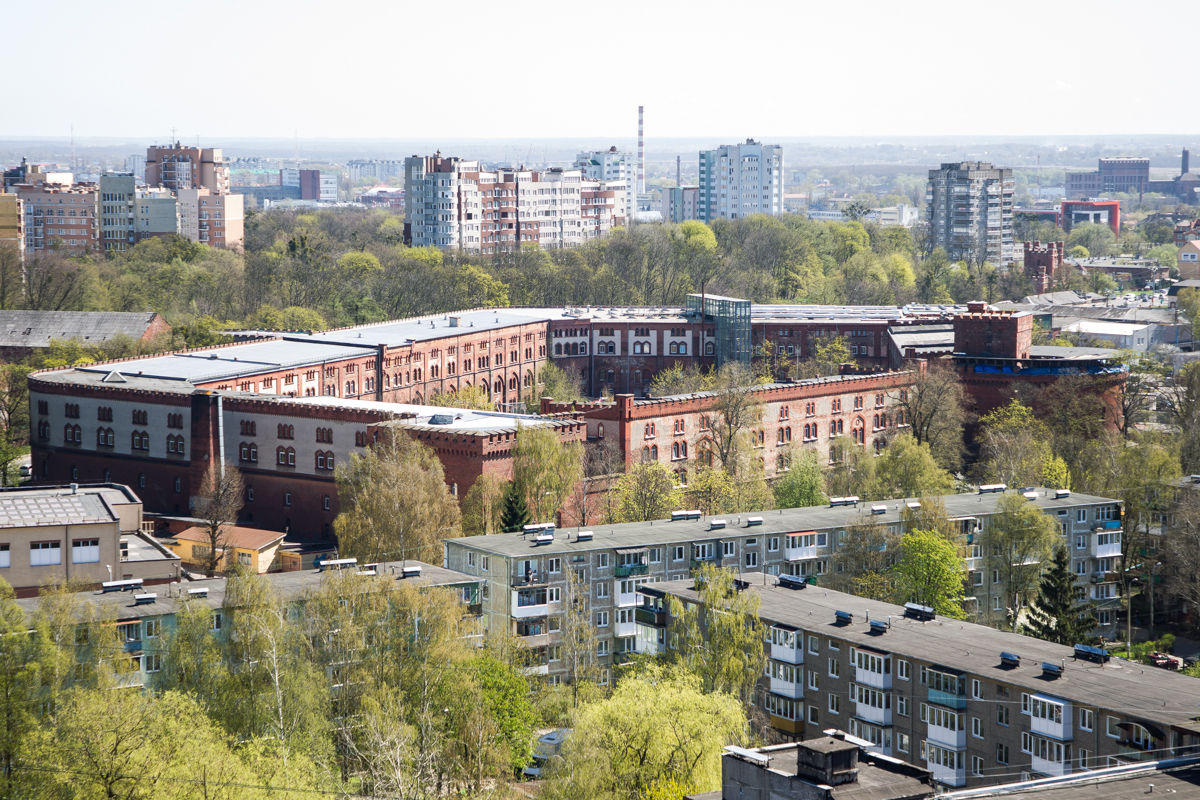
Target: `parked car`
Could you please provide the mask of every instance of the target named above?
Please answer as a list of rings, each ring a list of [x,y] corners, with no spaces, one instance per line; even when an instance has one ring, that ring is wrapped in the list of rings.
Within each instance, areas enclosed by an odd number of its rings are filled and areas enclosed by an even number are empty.
[[[1164,653],[1158,652],[1152,652],[1148,655],[1149,663],[1154,666],[1166,669],[1175,670],[1179,669],[1181,660]]]
[[[540,777],[543,770],[552,759],[559,756],[562,746],[570,732],[570,729],[558,729],[549,732],[539,737],[536,743],[533,755],[533,763],[522,771],[525,776],[536,779]]]

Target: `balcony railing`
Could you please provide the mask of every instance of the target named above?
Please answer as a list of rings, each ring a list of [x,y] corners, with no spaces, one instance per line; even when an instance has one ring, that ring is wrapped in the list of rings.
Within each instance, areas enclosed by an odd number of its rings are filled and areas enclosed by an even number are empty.
[[[657,610],[645,608],[637,608],[635,611],[635,622],[655,627],[662,628],[666,627],[667,623],[667,614],[666,610]]]
[[[519,573],[514,575],[511,580],[511,585],[515,587],[518,586],[543,585],[548,582],[548,577],[547,573],[530,572],[528,573]]]
[[[619,566],[615,567],[614,572],[615,577],[619,578],[623,578],[636,575],[648,575],[649,565],[635,565]]]
[[[966,709],[967,700],[965,695],[959,695],[932,689],[928,689],[928,701],[946,707],[961,710]]]

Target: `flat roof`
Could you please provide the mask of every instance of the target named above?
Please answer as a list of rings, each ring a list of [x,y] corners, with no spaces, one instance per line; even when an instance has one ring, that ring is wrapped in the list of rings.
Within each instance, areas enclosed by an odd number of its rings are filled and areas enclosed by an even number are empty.
[[[273,332],[295,342],[317,342],[334,345],[376,346],[382,343],[392,348],[414,343],[487,332],[516,325],[531,324],[566,318],[562,308],[532,309],[502,308],[496,309],[470,310],[402,319],[356,326],[347,329],[309,332]],[[458,326],[451,327],[450,318],[458,318]]]
[[[1063,330],[1068,330],[1099,334],[1125,336],[1144,331],[1149,328],[1149,323],[1123,322],[1082,318],[1067,324],[1063,326]]]
[[[350,358],[364,354],[363,348],[317,343],[276,340],[266,340],[236,344],[200,351],[169,354],[113,363],[100,363],[75,367],[76,371],[87,373],[105,373],[117,372],[124,376],[135,375],[177,381],[185,381],[195,384],[294,367]]]
[[[224,577],[198,581],[147,586],[143,592],[157,594],[156,601],[150,604],[135,605],[132,592],[87,592],[73,595],[80,600],[75,612],[78,620],[92,619],[89,613],[94,609],[110,612],[119,620],[170,615],[180,610],[188,595],[188,590],[206,589],[209,595],[200,601],[215,609],[223,607],[229,580]],[[401,562],[382,562],[378,565],[379,581],[390,583],[396,581],[411,582],[421,586],[452,586],[479,583],[481,579],[452,570],[412,560]],[[310,592],[317,590],[326,576],[337,572],[322,572],[315,570],[273,573],[257,576],[268,581],[284,600],[289,601],[300,599]],[[15,601],[30,616],[36,614],[42,598],[22,598]],[[401,568],[420,565],[421,577],[400,579]]]
[[[540,553],[568,553],[695,541],[705,541],[845,528],[864,520],[886,524],[899,522],[906,498],[881,501],[863,501],[851,506],[820,506],[708,516],[695,520],[658,520],[607,525],[585,526],[584,530],[592,530],[594,539],[577,541],[577,527],[556,530],[554,542],[546,544],[535,544],[534,538],[518,532],[446,540],[452,545],[507,557],[516,557]],[[1002,493],[964,494],[941,496],[949,517],[959,519],[994,513]],[[1037,500],[1028,501],[1045,511],[1087,505],[1118,503],[1114,499],[1076,493],[1063,498],[1055,498],[1055,490],[1039,488]],[[712,519],[726,519],[727,528],[713,530],[708,527]],[[872,515],[869,509],[874,505],[886,505],[885,514]],[[762,524],[748,526],[748,518],[757,516],[762,518]]]
[[[1127,800],[1152,793],[1173,794],[1172,800],[1200,800],[1200,763],[1193,757],[1143,765],[1133,765],[1107,770],[1078,772],[1060,778],[1036,780],[1007,785],[996,785],[942,794],[938,798],[961,800],[973,797],[1023,795],[1035,795],[1041,800]]]
[[[125,487],[111,484],[97,485],[14,487],[0,491],[0,527],[6,528],[117,522],[120,518],[111,505],[141,502]]]
[[[1167,670],[1114,657],[1105,665],[1075,659],[1072,647],[943,616],[925,623],[906,617],[904,607],[814,586],[801,589],[780,588],[776,578],[760,573],[745,573],[740,576],[760,601],[760,616],[765,622],[782,624],[812,633],[821,633],[855,645],[926,662],[1087,707],[1097,707],[1149,722],[1200,731],[1200,696],[1194,678]],[[653,583],[653,590],[694,602],[700,602],[693,579]],[[1061,678],[1043,677],[1042,663],[1066,664]],[[1000,662],[1002,651],[1020,656],[1020,665],[1012,668]],[[869,621],[889,621],[886,633],[874,633]],[[850,612],[854,620],[848,624],[837,621],[836,611]]]

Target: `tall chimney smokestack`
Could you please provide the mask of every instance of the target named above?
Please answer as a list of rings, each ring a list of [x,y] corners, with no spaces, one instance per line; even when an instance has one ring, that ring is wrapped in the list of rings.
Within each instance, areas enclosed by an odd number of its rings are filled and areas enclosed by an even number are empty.
[[[1189,150],[1185,148],[1182,152],[1181,175],[1186,175],[1189,171],[1189,163],[1190,157]]]
[[[676,187],[677,189],[681,188],[681,156],[677,155],[677,164]]]
[[[639,118],[638,127],[638,166],[637,191],[640,195],[645,193],[645,156],[644,147],[643,106],[639,106],[638,114]]]

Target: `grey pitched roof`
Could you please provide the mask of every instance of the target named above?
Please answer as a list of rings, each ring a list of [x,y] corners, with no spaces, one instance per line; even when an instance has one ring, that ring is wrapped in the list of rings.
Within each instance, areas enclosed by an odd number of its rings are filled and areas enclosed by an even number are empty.
[[[156,316],[155,312],[80,312],[60,311],[0,310],[0,347],[48,347],[52,339],[75,339],[87,344],[103,344],[118,335],[124,335],[136,341],[144,335]]]

